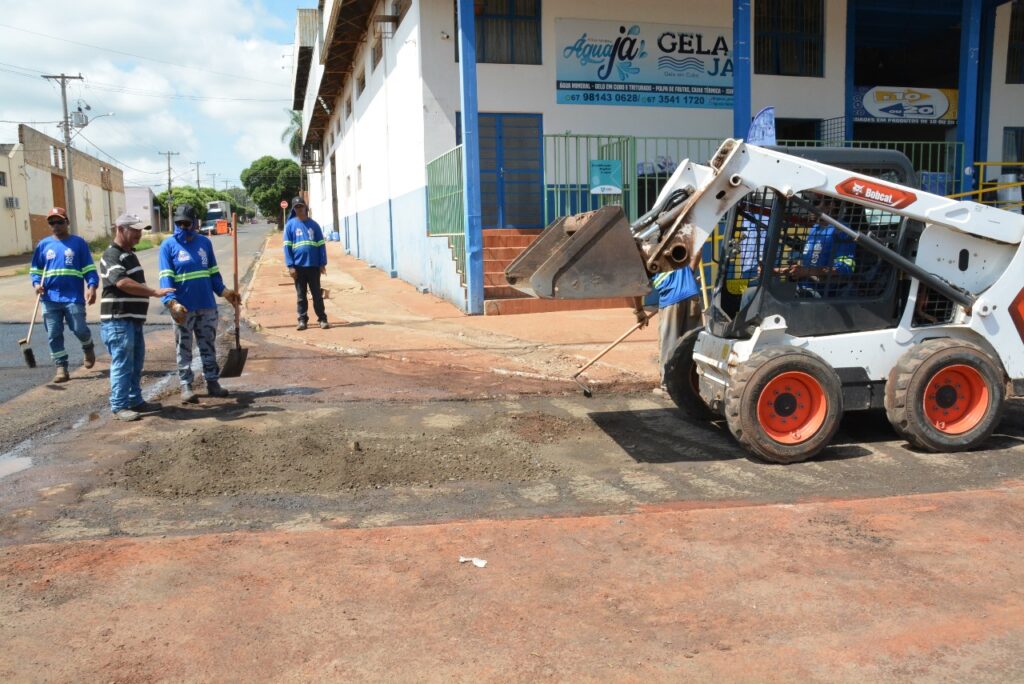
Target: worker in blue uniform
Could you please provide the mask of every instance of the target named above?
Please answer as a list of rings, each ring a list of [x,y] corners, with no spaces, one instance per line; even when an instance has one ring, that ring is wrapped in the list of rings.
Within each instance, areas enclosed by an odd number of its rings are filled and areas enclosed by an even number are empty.
[[[175,207],[174,219],[175,229],[172,237],[162,242],[159,256],[160,288],[175,288],[162,298],[175,322],[177,364],[183,403],[198,403],[198,398],[193,389],[194,375],[191,366],[194,339],[200,353],[208,396],[225,398],[230,393],[219,384],[220,369],[216,359],[216,338],[218,319],[217,305],[214,295],[219,295],[237,308],[241,302],[238,293],[226,287],[217,264],[211,241],[205,236],[198,234],[199,218],[195,210],[187,203]]]

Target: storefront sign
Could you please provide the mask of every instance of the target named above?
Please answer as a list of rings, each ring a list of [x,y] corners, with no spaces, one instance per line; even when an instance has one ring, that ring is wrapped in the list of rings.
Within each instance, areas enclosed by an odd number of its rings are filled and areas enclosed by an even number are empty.
[[[733,61],[730,47],[731,29],[719,27],[701,27],[572,19],[556,19],[556,37],[557,53],[556,74],[557,103],[562,104],[649,106],[724,109],[733,106]]]
[[[606,195],[610,194],[617,195],[622,194],[622,160],[590,160],[590,194]]]
[[[918,123],[952,125],[957,124],[958,108],[958,91],[953,89],[941,89],[875,86],[871,88],[863,87],[857,88],[854,104],[854,120],[858,122],[903,123]]]

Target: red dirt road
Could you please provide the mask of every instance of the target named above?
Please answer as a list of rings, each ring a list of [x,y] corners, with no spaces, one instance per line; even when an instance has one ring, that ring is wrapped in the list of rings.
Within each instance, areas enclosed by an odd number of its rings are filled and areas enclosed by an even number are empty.
[[[1020,681],[1024,674],[1024,569],[1024,486],[1014,483],[1001,488],[960,493],[827,503],[690,510],[644,510],[629,516],[451,523],[431,526],[218,535],[7,547],[0,552],[0,679],[44,681],[258,680],[465,681],[601,680],[606,681]],[[459,555],[485,558],[486,569],[458,563]]]

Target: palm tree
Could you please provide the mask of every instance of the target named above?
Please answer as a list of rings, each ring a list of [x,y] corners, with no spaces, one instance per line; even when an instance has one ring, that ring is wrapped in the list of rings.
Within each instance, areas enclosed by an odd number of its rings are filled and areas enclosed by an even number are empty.
[[[302,113],[299,111],[284,109],[290,116],[289,124],[283,132],[281,138],[282,143],[287,141],[291,155],[296,159],[300,158],[302,147]]]

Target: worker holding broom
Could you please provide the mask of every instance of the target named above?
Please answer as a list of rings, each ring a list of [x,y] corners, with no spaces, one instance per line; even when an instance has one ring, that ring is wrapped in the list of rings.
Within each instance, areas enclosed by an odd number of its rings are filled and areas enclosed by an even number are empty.
[[[86,321],[86,305],[95,304],[98,277],[88,244],[82,237],[71,235],[66,209],[54,206],[48,213],[47,220],[53,235],[42,239],[35,249],[30,268],[31,283],[42,303],[44,324],[47,332],[51,357],[57,367],[53,383],[63,383],[69,381],[68,356],[64,342],[65,323],[82,344],[85,368],[92,368],[96,359],[93,339]]]
[[[237,292],[226,287],[218,267],[211,242],[206,236],[198,234],[199,219],[195,210],[186,203],[175,207],[173,236],[161,244],[159,257],[160,287],[175,289],[162,297],[176,325],[175,329],[177,345],[176,358],[181,388],[181,402],[186,403],[198,403],[198,398],[193,389],[194,374],[191,368],[193,345],[193,337],[199,349],[208,397],[226,397],[230,393],[219,384],[220,372],[215,349],[218,319],[217,304],[214,295],[219,295],[237,308],[242,302]]]

